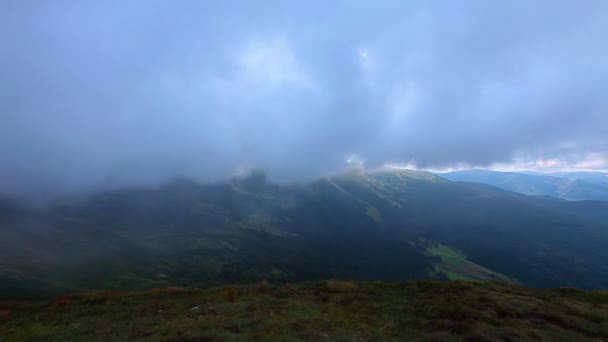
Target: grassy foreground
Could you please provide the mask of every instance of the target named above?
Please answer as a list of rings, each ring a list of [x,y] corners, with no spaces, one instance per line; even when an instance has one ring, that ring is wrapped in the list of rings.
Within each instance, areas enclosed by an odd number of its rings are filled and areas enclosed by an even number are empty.
[[[460,281],[426,281],[402,283],[364,283],[330,280],[320,282],[289,285],[271,285],[267,283],[209,289],[184,289],[172,288],[133,292],[95,292],[63,296],[49,301],[32,303],[14,302],[0,302],[0,341],[79,341],[139,341],[228,341],[251,340],[276,341],[293,340],[316,341],[454,340],[489,341],[497,340],[608,341],[608,292],[593,292],[570,289],[540,290],[529,289],[514,285]]]

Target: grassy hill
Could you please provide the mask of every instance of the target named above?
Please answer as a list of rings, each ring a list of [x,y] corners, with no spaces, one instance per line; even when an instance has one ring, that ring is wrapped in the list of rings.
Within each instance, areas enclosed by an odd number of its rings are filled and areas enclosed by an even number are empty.
[[[408,340],[431,341],[456,341],[533,340],[556,341],[600,341],[608,338],[608,292],[590,292],[571,289],[535,290],[507,284],[458,281],[427,281],[400,283],[358,282],[330,280],[311,283],[272,285],[267,283],[206,289],[187,289],[171,288],[134,292],[118,292],[106,291],[68,295],[42,302],[0,302],[0,341],[37,341],[41,340],[66,341],[122,340],[145,341],[237,341],[250,340],[273,341],[401,341]]]
[[[208,287],[265,280],[275,283],[289,283],[334,278],[358,280],[401,281],[424,279],[463,279],[511,281],[534,287],[576,287],[592,289],[608,289],[608,235],[606,202],[570,202],[549,198],[523,195],[476,183],[452,182],[425,172],[407,171],[386,171],[374,173],[353,172],[297,185],[278,185],[267,181],[263,173],[219,183],[202,185],[187,179],[178,179],[158,188],[126,189],[95,194],[83,200],[58,202],[41,209],[26,209],[9,200],[0,214],[0,298],[41,298],[90,289],[143,289],[172,286],[189,287]]]

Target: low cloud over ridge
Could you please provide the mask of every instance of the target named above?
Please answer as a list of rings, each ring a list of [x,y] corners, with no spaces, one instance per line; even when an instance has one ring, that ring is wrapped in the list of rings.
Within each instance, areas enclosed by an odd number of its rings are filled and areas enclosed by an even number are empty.
[[[155,182],[176,175],[189,175],[201,180],[215,180],[251,167],[266,169],[274,179],[288,181],[305,179],[346,168],[351,157],[371,168],[388,163],[414,163],[421,168],[444,168],[462,164],[480,166],[512,162],[535,163],[554,160],[565,167],[608,169],[608,4],[604,1],[514,1],[501,4],[470,0],[459,5],[435,1],[305,2],[300,4],[268,1],[223,1],[217,4],[201,1],[72,1],[42,2],[9,0],[0,5],[0,94],[0,192],[64,191],[97,186]]]

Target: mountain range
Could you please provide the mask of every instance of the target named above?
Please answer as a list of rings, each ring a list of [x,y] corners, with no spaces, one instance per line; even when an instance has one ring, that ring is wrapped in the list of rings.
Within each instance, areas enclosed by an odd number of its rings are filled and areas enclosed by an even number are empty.
[[[608,200],[608,174],[601,172],[566,172],[544,173],[527,171],[523,172],[503,172],[488,170],[475,169],[471,170],[463,170],[446,173],[438,173],[436,174],[451,181],[465,181],[482,183],[498,187],[505,190],[517,192],[530,195],[543,195],[556,197],[569,200]]]
[[[54,202],[43,208],[28,208],[9,198],[0,201],[0,292],[5,299],[43,297],[90,289],[136,289],[173,286],[203,287],[265,280],[280,283],[336,278],[358,280],[400,281],[422,279],[466,279],[517,283],[533,287],[576,287],[590,289],[608,289],[608,202],[588,201],[573,202],[546,196],[529,196],[478,183],[451,181],[427,172],[403,170],[371,172],[355,171],[298,185],[280,185],[269,182],[263,172],[254,172],[246,177],[210,184],[200,184],[188,179],[176,179],[158,188],[134,188],[97,193],[80,200]]]

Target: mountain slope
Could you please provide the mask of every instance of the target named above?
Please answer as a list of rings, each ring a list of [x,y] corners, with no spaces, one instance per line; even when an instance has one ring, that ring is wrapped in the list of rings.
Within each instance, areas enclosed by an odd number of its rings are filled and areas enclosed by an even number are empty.
[[[569,200],[608,200],[608,175],[600,173],[553,173],[549,174],[535,173],[503,172],[484,170],[463,170],[447,173],[440,173],[438,175],[449,180],[456,181],[466,181],[482,183],[498,187],[505,190],[517,192],[529,195],[543,195],[556,197]]]
[[[508,283],[515,283],[516,280],[507,276],[500,274],[467,260],[466,256],[461,253],[441,244],[434,243],[430,243],[427,249],[426,254],[437,259],[433,264],[434,269],[446,275],[448,279],[457,280],[475,280],[498,281]]]
[[[274,286],[267,283],[200,290],[172,288],[135,292],[97,292],[65,296],[41,303],[0,303],[0,339],[10,341],[41,340],[121,340],[156,341],[232,341],[253,340],[276,341],[315,341],[319,340],[342,341],[391,341],[420,340],[429,341],[492,340],[597,341],[608,338],[608,292],[588,292],[570,289],[534,290],[512,285],[493,283],[455,282],[369,283],[329,280],[320,282]]]
[[[604,206],[585,201],[569,207],[570,202],[519,194],[476,183],[452,182],[425,172],[405,171],[353,172],[300,185],[284,186],[269,183],[261,173],[221,183],[202,185],[182,178],[156,189],[129,189],[96,194],[83,201],[56,203],[43,210],[25,212],[0,225],[0,292],[4,298],[44,297],[84,289],[137,289],[168,286],[196,287],[267,280],[279,283],[333,278],[393,281],[455,278],[512,281],[535,287],[573,286],[587,288],[608,288],[608,254],[605,248],[608,238]],[[433,246],[445,246],[451,253],[433,254]]]

